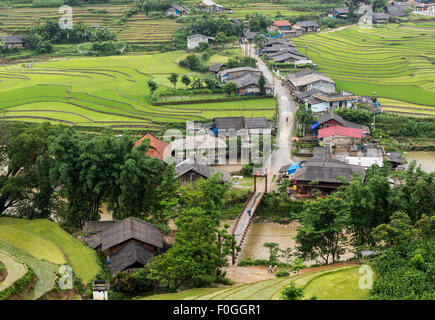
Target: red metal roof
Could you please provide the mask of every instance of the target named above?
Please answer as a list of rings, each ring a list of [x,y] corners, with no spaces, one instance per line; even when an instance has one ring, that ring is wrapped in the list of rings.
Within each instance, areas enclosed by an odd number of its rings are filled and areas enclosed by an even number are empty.
[[[274,20],[273,25],[279,27],[287,26],[291,26],[290,22],[287,20],[277,20],[279,21],[275,21]]]
[[[164,151],[166,147],[170,145],[170,144],[158,139],[152,135],[148,133],[137,141],[134,146],[138,146],[141,145],[142,141],[145,139],[149,139],[150,141],[150,147],[146,154],[147,155],[151,157],[156,158],[163,160]]]
[[[330,136],[337,135],[354,138],[361,138],[364,136],[364,132],[366,132],[362,129],[358,129],[339,126],[330,126],[332,127],[323,128],[319,130],[318,131],[318,138],[321,138]]]

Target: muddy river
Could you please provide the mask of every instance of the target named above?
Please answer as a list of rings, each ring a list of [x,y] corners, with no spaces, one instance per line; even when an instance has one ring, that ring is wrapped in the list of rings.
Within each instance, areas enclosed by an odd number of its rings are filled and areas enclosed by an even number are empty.
[[[417,165],[421,165],[421,169],[425,171],[431,173],[429,172],[435,171],[435,152],[431,151],[413,151],[409,152],[405,152],[404,154],[407,161],[410,162],[415,159],[417,163]]]
[[[296,250],[296,243],[295,239],[297,234],[297,228],[299,227],[299,223],[293,220],[291,223],[286,225],[277,223],[263,222],[252,223],[242,246],[242,250],[240,254],[239,260],[248,258],[255,259],[267,259],[269,255],[268,250],[262,245],[266,242],[273,242],[278,243],[281,249],[292,248],[294,253]],[[341,256],[340,260],[344,261],[355,256],[352,252],[348,251],[343,255]],[[306,265],[311,265],[322,261],[306,261]],[[232,226],[233,220],[225,222]]]

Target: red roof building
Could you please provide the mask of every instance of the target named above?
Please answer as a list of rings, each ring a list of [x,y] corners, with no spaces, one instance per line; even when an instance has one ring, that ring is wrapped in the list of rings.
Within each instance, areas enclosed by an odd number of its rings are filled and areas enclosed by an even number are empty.
[[[277,20],[279,21],[275,21],[271,24],[274,26],[279,27],[290,27],[291,25],[289,21],[287,20]]]
[[[322,138],[337,135],[351,138],[355,138],[360,139],[364,137],[365,130],[363,129],[350,128],[346,127],[338,126],[333,126],[324,128],[318,130],[318,139]]]
[[[134,146],[138,146],[141,145],[142,141],[145,139],[149,139],[150,143],[150,147],[149,149],[146,153],[146,155],[151,157],[156,158],[163,160],[164,152],[165,148],[170,145],[170,144],[158,139],[152,135],[148,133],[137,141]]]

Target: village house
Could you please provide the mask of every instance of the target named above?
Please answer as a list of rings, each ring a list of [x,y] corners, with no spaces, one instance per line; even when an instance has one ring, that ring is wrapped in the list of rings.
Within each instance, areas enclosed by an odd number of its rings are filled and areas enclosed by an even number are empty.
[[[232,180],[230,175],[228,171],[218,169],[205,165],[198,163],[191,159],[187,159],[182,162],[176,165],[175,170],[176,174],[175,178],[178,178],[182,184],[193,183],[200,178],[207,179],[217,173],[222,173],[222,179],[224,183],[231,182]]]
[[[361,129],[367,132],[369,131],[368,127],[360,124],[348,121],[342,118],[342,117],[335,113],[331,112],[325,114],[318,117],[318,121],[311,126],[311,130],[313,130],[316,136],[316,131],[320,129],[325,128],[337,126],[341,126],[351,128],[357,129]]]
[[[208,43],[209,40],[213,40],[215,38],[197,34],[193,34],[195,35],[191,35],[187,36],[187,48],[188,50],[192,50],[196,48],[199,44],[199,43],[203,42]]]
[[[331,14],[333,18],[344,19],[346,19],[349,11],[349,9],[348,7],[345,7],[341,8],[334,8],[330,11],[332,11],[332,14]]]
[[[83,229],[86,236],[82,239],[90,246],[108,257],[109,266],[112,274],[129,269],[141,268],[149,262],[154,256],[162,251],[163,247],[162,235],[159,229],[152,224],[133,217],[129,217],[123,220],[103,221],[87,221]]]
[[[274,21],[271,25],[268,31],[277,30],[281,32],[282,31],[289,30],[291,29],[291,25],[289,21],[287,20],[277,20],[279,21]]]
[[[309,106],[314,113],[318,113],[327,112],[333,110],[345,108],[353,108],[355,103],[357,102],[360,97],[349,92],[343,91],[340,93],[335,92],[327,93],[314,89],[317,92],[315,92],[303,98],[299,95],[300,99],[307,105]],[[308,90],[313,92],[313,90]]]
[[[401,9],[400,8],[399,6],[391,5],[391,4],[386,7],[388,15],[394,18],[401,17],[406,17],[407,15],[407,13]]]
[[[351,144],[356,145],[361,145],[363,139],[367,133],[364,129],[351,128],[340,126],[332,126],[324,128],[318,130],[318,136],[319,140],[323,142],[323,144],[327,146],[342,147],[349,147]]]
[[[386,151],[385,153],[385,157],[387,161],[391,164],[393,169],[395,169],[405,163],[402,157],[400,152],[390,151]]]
[[[330,78],[318,72],[307,68],[292,74],[287,74],[285,77],[286,84],[288,85],[293,92],[298,93],[305,92],[311,89],[318,89],[323,92],[328,93],[336,92],[336,85],[334,81]]]
[[[388,21],[388,15],[382,12],[380,13],[376,12],[372,14],[372,23],[375,24],[386,24]]]
[[[187,15],[190,11],[190,9],[182,5],[178,4],[173,4],[167,9],[166,10],[166,15],[169,16],[183,16]]]
[[[307,56],[300,53],[295,49],[293,48],[290,48],[283,50],[272,53],[271,53],[267,55],[268,59],[272,59],[275,63],[294,63],[297,61],[308,61],[308,57]]]
[[[294,49],[294,45],[287,40],[285,39],[269,39],[265,45],[259,51],[260,55],[265,54],[269,55],[273,53],[287,51],[292,49],[292,50],[296,51],[298,50]]]
[[[163,160],[165,155],[164,153],[166,148],[167,148],[171,145],[170,144],[159,139],[155,137],[151,134],[148,133],[145,135],[137,141],[136,141],[135,145],[137,146],[141,145],[144,140],[145,139],[149,139],[150,147],[146,153],[146,155],[155,158],[159,158],[157,159]]]
[[[310,197],[314,196],[313,188],[316,188],[323,195],[329,194],[337,190],[342,184],[350,182],[355,173],[365,178],[365,168],[347,164],[338,160],[332,159],[330,155],[329,148],[325,147],[315,147],[313,152],[314,156],[308,160],[301,161],[300,165],[290,177],[292,183],[295,187],[296,191],[296,197]],[[315,186],[311,183],[315,181]],[[344,181],[340,179],[342,177]]]
[[[295,27],[298,27],[302,29],[304,33],[311,32],[316,32],[320,31],[320,26],[316,23],[312,21],[298,21],[292,25]]]
[[[186,159],[195,159],[198,163],[206,165],[217,164],[224,164],[226,161],[226,153],[227,145],[224,140],[209,134],[198,134],[184,138],[176,139],[171,142],[171,155],[177,164],[182,162]]]
[[[241,38],[242,42],[248,42],[252,43],[257,35],[258,38],[259,37],[265,38],[265,35],[261,33],[252,31],[245,31],[242,36]]]
[[[225,84],[227,81],[235,79],[245,75],[246,74],[250,73],[259,76],[263,73],[259,70],[251,67],[238,67],[236,68],[226,69],[220,72],[219,72],[218,76],[222,84]]]
[[[217,74],[221,71],[222,71],[225,66],[224,64],[220,63],[214,63],[216,64],[212,64],[209,68],[209,71],[215,74]]]
[[[24,44],[23,37],[19,36],[3,36],[1,37],[1,41],[4,45],[5,44],[10,48],[19,48],[23,47]]]
[[[260,95],[260,87],[259,82],[260,76],[255,73],[247,73],[239,77],[226,81],[226,83],[231,82],[235,83],[237,86],[237,94],[241,96],[252,95]],[[272,94],[273,90],[271,85],[265,78],[264,90],[264,94],[268,95]]]
[[[203,0],[195,5],[198,12],[219,12],[224,10],[224,8],[223,6],[218,4],[211,0]]]

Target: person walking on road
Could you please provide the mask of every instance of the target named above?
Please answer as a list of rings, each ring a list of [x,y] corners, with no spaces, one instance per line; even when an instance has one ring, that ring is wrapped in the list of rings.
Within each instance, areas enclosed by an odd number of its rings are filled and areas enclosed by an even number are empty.
[[[268,272],[268,273],[272,273],[272,265],[269,265]]]
[[[275,273],[277,268],[277,266],[276,264],[273,268],[273,273]]]

